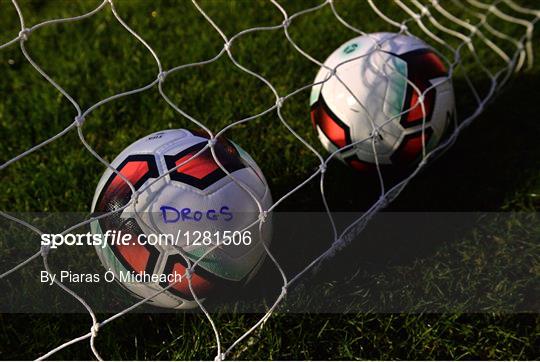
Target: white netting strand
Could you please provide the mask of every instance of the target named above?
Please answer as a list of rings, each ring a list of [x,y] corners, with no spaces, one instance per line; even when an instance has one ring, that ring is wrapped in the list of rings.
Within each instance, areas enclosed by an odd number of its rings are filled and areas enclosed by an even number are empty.
[[[150,44],[127,24],[115,7],[114,0],[105,0],[88,13],[69,18],[53,19],[31,26],[27,25],[17,0],[11,0],[20,21],[20,31],[16,37],[0,46],[0,50],[19,45],[21,52],[34,69],[72,104],[76,114],[71,123],[59,133],[10,159],[0,166],[0,171],[70,132],[77,132],[82,145],[101,163],[112,170],[128,184],[133,192],[132,200],[120,209],[84,221],[64,230],[64,234],[133,205],[141,193],[166,175],[161,176],[145,187],[138,190],[91,147],[85,138],[83,128],[92,112],[113,100],[146,91],[157,91],[173,110],[207,132],[210,140],[204,149],[167,172],[173,172],[209,148],[217,164],[230,178],[250,195],[259,207],[260,217],[254,224],[258,223],[260,234],[267,215],[291,195],[308,183],[319,178],[321,195],[334,236],[329,248],[293,277],[289,279],[269,248],[263,243],[266,252],[283,282],[281,292],[264,316],[227,348],[222,346],[218,327],[195,294],[191,284],[191,271],[212,249],[193,263],[182,253],[188,265],[186,276],[194,298],[212,326],[217,345],[216,360],[224,359],[241,342],[268,319],[286,295],[289,287],[322,260],[330,257],[357,237],[374,214],[394,200],[409,182],[429,161],[451,145],[461,130],[472,122],[484,109],[513,73],[533,64],[532,38],[535,25],[540,17],[540,10],[529,9],[511,0],[497,0],[487,3],[475,0],[455,0],[450,2],[470,15],[471,21],[461,19],[446,8],[447,3],[439,0],[424,1],[414,0],[409,1],[395,0],[394,5],[407,16],[405,20],[399,21],[392,18],[378,7],[380,3],[370,0],[365,3],[365,9],[401,34],[413,35],[410,31],[413,25],[421,31],[420,37],[445,50],[438,53],[447,64],[450,78],[460,69],[476,103],[474,111],[462,117],[451,136],[430,153],[423,146],[423,159],[411,174],[390,189],[386,189],[374,146],[381,195],[374,204],[342,232],[338,232],[325,195],[325,177],[327,165],[339,152],[354,146],[348,145],[328,156],[323,156],[288,123],[282,112],[283,105],[292,97],[311,88],[314,84],[307,84],[288,94],[280,94],[274,85],[263,76],[243,66],[234,56],[231,45],[240,38],[254,32],[282,30],[282,34],[298,53],[320,67],[327,67],[296,43],[289,31],[296,18],[328,7],[340,23],[351,31],[351,36],[367,34],[347,22],[339,12],[333,0],[329,0],[290,15],[276,0],[270,2],[283,17],[279,24],[242,30],[229,38],[197,2],[192,0],[193,6],[223,40],[223,48],[213,58],[189,64],[182,64],[167,70]],[[111,11],[117,22],[148,50],[155,61],[156,71],[154,80],[144,86],[110,96],[83,110],[77,101],[33,60],[26,45],[33,40],[33,33],[40,28],[60,23],[77,22],[103,11]],[[229,173],[216,157],[214,146],[217,139],[233,127],[254,120],[271,112],[275,113],[284,127],[319,160],[320,164],[314,172],[278,199],[269,209],[265,210],[249,188]],[[275,98],[272,106],[258,114],[232,122],[215,134],[203,123],[183,110],[168,97],[163,87],[169,75],[182,69],[207,65],[227,56],[239,70],[261,81],[271,92]],[[103,327],[146,302],[148,298],[100,322],[91,307],[82,297],[57,280],[55,284],[81,303],[91,316],[92,322],[87,333],[58,346],[38,359],[45,359],[68,346],[83,340],[89,340],[91,349],[96,358],[101,359],[94,343]],[[487,91],[480,92],[461,65],[465,51],[489,83]],[[4,279],[33,260],[41,257],[46,270],[50,273],[48,259],[52,257],[49,248],[44,247],[13,268],[0,274]],[[485,64],[478,51],[479,46],[495,54],[503,65],[495,70]],[[508,23],[523,28],[519,36],[507,34],[499,26],[489,23],[488,17],[492,17],[501,23]],[[38,234],[43,232],[32,225],[5,212],[0,212],[1,216]],[[371,136],[358,142],[374,142],[382,127],[373,125]],[[335,71],[344,64],[338,64],[322,83],[334,76],[346,87]],[[417,105],[422,108],[425,122],[423,96],[436,84],[422,92]],[[511,50],[501,48],[500,41],[507,43]],[[405,80],[418,91],[412,81]],[[453,25],[443,25],[442,19]],[[450,59],[443,54],[453,54]],[[441,33],[448,37],[443,39]]]

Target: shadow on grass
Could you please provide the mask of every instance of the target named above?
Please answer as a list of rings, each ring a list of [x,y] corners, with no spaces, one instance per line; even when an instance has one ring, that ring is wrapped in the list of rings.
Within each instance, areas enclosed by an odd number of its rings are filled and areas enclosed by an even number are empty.
[[[461,133],[457,141],[451,149],[417,175],[394,202],[384,212],[399,212],[403,221],[385,225],[389,217],[375,218],[364,232],[346,248],[325,263],[322,272],[315,277],[319,282],[354,274],[357,269],[369,269],[373,273],[382,272],[389,266],[407,266],[418,258],[430,258],[446,243],[462,238],[472,232],[477,225],[473,217],[445,221],[439,217],[433,225],[433,218],[428,225],[412,214],[408,225],[406,212],[481,212],[500,211],[510,205],[513,209],[527,191],[531,179],[537,177],[540,164],[540,127],[536,104],[540,98],[539,78],[530,74],[525,74],[514,80],[490,105],[485,112]],[[294,228],[276,225],[272,248],[277,259],[289,275],[294,275],[330,246],[332,238],[329,221],[315,216]],[[378,180],[356,172],[336,161],[329,166],[324,189],[332,211],[356,212],[347,214],[350,221],[359,216],[379,197],[380,191]],[[318,182],[312,182],[283,203],[281,209],[307,212],[324,210],[320,195]],[[274,266],[268,261],[256,280],[266,287],[279,290],[280,279]],[[278,194],[290,185],[272,185]]]
[[[533,176],[537,176],[540,163],[540,126],[537,105],[540,98],[539,77],[531,74],[523,74],[516,79],[487,107],[486,111],[461,133],[456,142],[445,154],[427,166],[405,189],[400,195],[387,209],[391,211],[496,211],[510,198]],[[333,161],[329,166],[325,180],[325,191],[332,211],[363,211],[376,200],[380,192],[379,183],[376,176],[362,174],[345,166],[338,161]],[[320,198],[319,183],[312,182],[285,201],[280,209],[290,211],[324,211]],[[275,194],[281,195],[303,179],[299,174],[296,180],[290,180],[285,184],[270,185]],[[392,179],[392,175],[385,175],[386,182]],[[387,182],[386,189],[391,185]]]

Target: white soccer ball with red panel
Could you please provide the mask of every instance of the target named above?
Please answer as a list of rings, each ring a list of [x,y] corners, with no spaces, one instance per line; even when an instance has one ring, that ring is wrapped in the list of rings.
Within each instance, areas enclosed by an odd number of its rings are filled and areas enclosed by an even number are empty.
[[[374,170],[376,159],[380,165],[404,166],[412,164],[422,158],[423,153],[432,149],[439,143],[455,114],[454,91],[446,66],[434,50],[418,38],[394,33],[373,33],[349,40],[330,55],[316,76],[315,83],[324,82],[313,86],[310,99],[312,122],[324,147],[331,152],[355,144],[338,153],[336,157],[358,170]],[[335,75],[331,72],[336,68]]]
[[[132,236],[129,246],[112,241],[95,247],[103,266],[113,272],[116,280],[139,298],[151,298],[149,303],[161,307],[184,309],[197,307],[185,275],[189,260],[192,264],[208,253],[194,269],[191,278],[192,287],[198,299],[203,300],[216,289],[231,285],[242,285],[253,277],[262,263],[266,254],[262,242],[269,243],[271,238],[271,218],[267,218],[262,227],[262,237],[259,232],[260,209],[267,210],[272,203],[271,195],[263,174],[253,159],[237,145],[225,139],[220,139],[213,147],[220,164],[233,176],[235,181],[223,171],[216,162],[209,148],[203,151],[209,140],[205,135],[180,129],[154,133],[133,143],[117,156],[111,165],[133,184],[135,191],[139,194],[137,203],[125,207],[133,195],[131,188],[120,176],[107,169],[98,184],[92,206],[92,213],[101,214],[119,210],[113,214],[92,222],[91,229],[94,234],[103,235],[121,232]],[[167,241],[156,238],[169,235],[174,236],[174,240]],[[155,278],[140,279],[141,275]]]

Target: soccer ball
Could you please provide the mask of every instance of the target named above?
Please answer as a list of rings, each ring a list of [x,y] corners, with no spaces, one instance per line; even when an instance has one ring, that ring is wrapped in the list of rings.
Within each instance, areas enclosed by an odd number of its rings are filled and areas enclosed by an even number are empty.
[[[192,287],[198,299],[203,300],[216,288],[232,285],[242,285],[254,276],[266,256],[262,242],[269,243],[271,236],[271,217],[267,216],[262,227],[263,241],[259,236],[259,209],[256,199],[265,211],[271,206],[272,200],[265,178],[254,160],[237,145],[225,139],[219,139],[214,145],[215,154],[220,163],[234,178],[229,177],[215,161],[209,147],[187,163],[180,165],[202,150],[209,142],[207,136],[181,129],[154,133],[131,144],[111,163],[134,187],[139,194],[137,203],[124,207],[134,194],[127,183],[110,169],[105,172],[98,184],[92,204],[92,212],[102,214],[115,210],[119,211],[90,223],[92,232],[108,242],[96,246],[97,254],[106,269],[114,274],[114,279],[141,299],[152,297],[149,303],[161,307],[184,309],[198,307],[189,288],[187,277],[182,277],[188,267],[185,257],[192,263],[209,252],[191,272]],[[113,237],[121,235],[130,235],[129,242],[123,243]],[[152,298],[159,290],[163,292]],[[174,171],[166,173],[178,166]]]
[[[310,101],[312,122],[324,147],[332,152],[357,142],[356,144],[337,153],[336,157],[357,170],[375,170],[376,159],[380,165],[408,166],[421,159],[424,145],[427,153],[439,143],[455,114],[453,87],[444,63],[427,44],[415,37],[392,33],[373,33],[349,40],[332,53],[324,63],[317,75],[311,92]],[[335,67],[335,75],[330,74]]]

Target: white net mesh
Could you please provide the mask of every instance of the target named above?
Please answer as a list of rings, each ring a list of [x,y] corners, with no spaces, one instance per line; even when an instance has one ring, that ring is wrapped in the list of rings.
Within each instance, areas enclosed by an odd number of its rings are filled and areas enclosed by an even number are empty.
[[[260,210],[259,227],[265,222],[266,216],[286,199],[309,182],[320,182],[321,193],[334,236],[329,248],[293,277],[288,277],[268,247],[264,245],[267,254],[277,269],[276,278],[282,278],[282,291],[263,317],[229,346],[221,346],[220,330],[193,291],[189,272],[206,254],[193,264],[186,258],[189,267],[187,275],[193,296],[214,330],[217,348],[216,359],[223,359],[267,320],[286,295],[288,289],[308,271],[356,238],[375,214],[395,199],[409,182],[432,159],[452,144],[462,129],[468,126],[484,109],[514,73],[533,64],[532,38],[534,27],[540,16],[540,10],[531,9],[511,0],[495,0],[489,3],[473,0],[438,1],[394,0],[395,13],[400,18],[394,18],[379,8],[380,3],[370,0],[365,3],[365,10],[402,34],[412,35],[410,28],[418,29],[415,35],[431,43],[448,65],[449,78],[459,73],[465,81],[474,105],[470,110],[460,110],[460,117],[452,134],[433,150],[428,152],[423,144],[423,159],[412,173],[387,190],[376,157],[377,173],[380,183],[380,197],[363,215],[339,233],[325,197],[325,173],[327,165],[341,149],[327,156],[321,154],[288,123],[282,112],[282,107],[294,96],[311,88],[315,84],[307,84],[287,94],[280,94],[274,85],[263,76],[247,68],[236,59],[232,50],[233,43],[247,34],[271,30],[280,31],[287,40],[299,54],[319,66],[324,67],[323,63],[300,46],[289,33],[289,29],[296,19],[324,8],[330,8],[336,19],[351,32],[351,36],[366,34],[345,20],[332,0],[326,1],[290,15],[277,1],[271,0],[271,4],[282,15],[283,21],[273,26],[250,28],[228,37],[196,0],[192,4],[223,40],[223,48],[211,59],[164,69],[158,55],[142,36],[132,29],[117,11],[113,0],[105,0],[93,10],[83,15],[61,19],[53,19],[31,26],[25,22],[24,15],[17,1],[12,0],[20,21],[20,33],[7,43],[0,45],[0,50],[18,46],[26,59],[38,73],[71,103],[76,112],[74,121],[56,135],[28,149],[0,166],[1,171],[32,153],[71,132],[77,132],[82,144],[100,163],[114,170],[133,190],[133,199],[122,208],[130,207],[147,187],[136,191],[127,179],[116,170],[96,152],[85,138],[83,126],[92,112],[109,102],[141,92],[157,92],[176,112],[207,132],[210,139],[207,146],[196,155],[167,172],[171,173],[210,147],[217,163],[230,178],[250,194],[250,190],[232,175],[219,163],[213,148],[216,139],[232,128],[274,112],[285,128],[321,162],[319,168],[288,192],[280,196],[269,209],[264,210],[256,197],[252,196]],[[147,85],[108,97],[85,109],[58,83],[41,68],[28,52],[27,43],[38,29],[60,23],[76,22],[110,10],[116,20],[153,55],[157,68],[155,79]],[[256,115],[230,122],[228,126],[215,133],[201,121],[186,112],[168,96],[163,86],[168,76],[178,71],[215,62],[223,57],[228,57],[239,70],[261,81],[274,94],[274,105]],[[104,320],[99,321],[91,307],[85,300],[59,281],[55,284],[74,297],[85,307],[92,319],[89,332],[56,347],[39,358],[45,359],[72,344],[87,340],[95,357],[101,359],[95,343],[99,330],[147,301],[142,299],[129,308]],[[45,269],[50,272],[48,261],[52,255],[47,247],[43,248],[13,268],[2,273],[0,278],[6,278],[35,259],[42,258]],[[1,216],[38,234],[44,232],[31,224],[2,211]],[[64,230],[64,234],[93,222],[94,217]],[[466,21],[448,9],[451,2],[452,9],[459,9],[469,17]],[[480,76],[488,86],[476,86],[474,79]],[[376,131],[371,138],[358,142],[374,142]],[[486,52],[495,54],[488,63]],[[340,65],[329,71],[333,77]],[[470,76],[471,71],[475,71],[475,77]],[[120,210],[116,210],[99,218]]]

